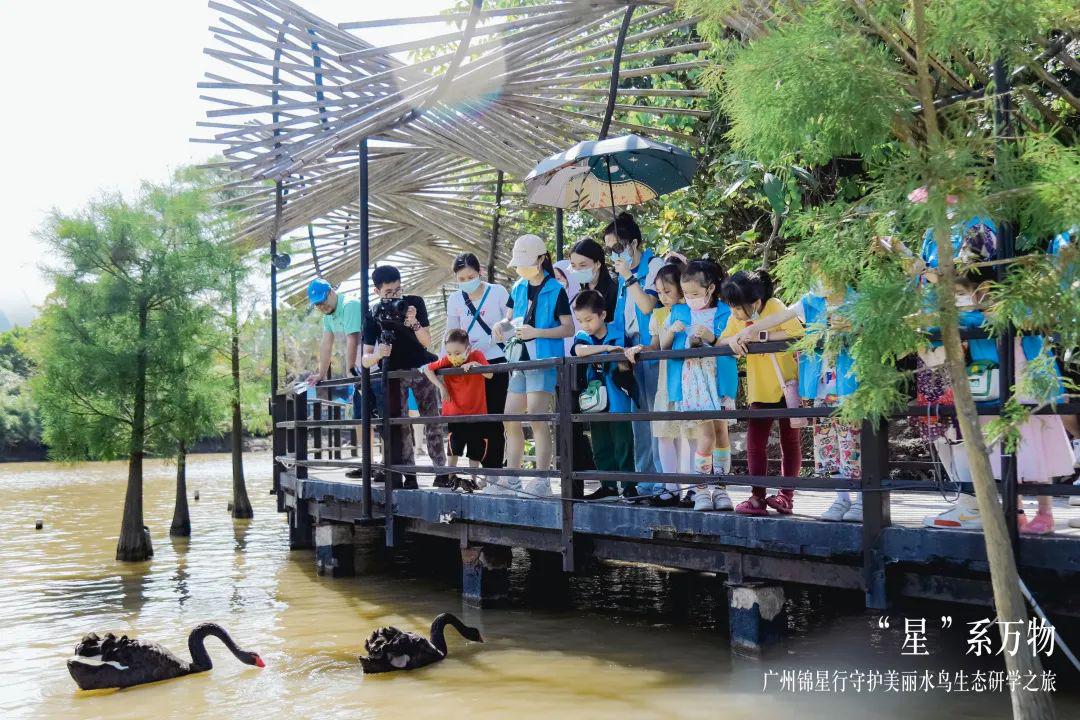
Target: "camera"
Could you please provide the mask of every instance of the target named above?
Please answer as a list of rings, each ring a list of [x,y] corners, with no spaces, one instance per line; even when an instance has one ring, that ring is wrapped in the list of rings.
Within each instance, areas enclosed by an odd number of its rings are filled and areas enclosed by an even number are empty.
[[[380,301],[372,310],[372,315],[380,327],[379,343],[392,346],[398,333],[403,329],[408,308],[408,302],[403,298],[388,298]]]

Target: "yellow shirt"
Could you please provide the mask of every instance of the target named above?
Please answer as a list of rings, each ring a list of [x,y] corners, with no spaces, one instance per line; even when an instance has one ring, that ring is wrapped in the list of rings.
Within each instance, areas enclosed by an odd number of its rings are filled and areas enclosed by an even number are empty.
[[[747,354],[746,359],[747,397],[749,403],[777,403],[783,399],[783,390],[778,380],[772,358],[776,359],[785,381],[797,378],[798,370],[794,353],[790,352],[767,354]],[[804,327],[795,317],[777,326],[770,329],[771,332],[785,331],[792,337],[802,336]],[[730,317],[721,337],[733,336],[748,326],[752,326],[754,321],[742,321],[737,319],[733,313]],[[759,315],[759,320],[787,309],[784,304],[776,298],[772,298],[767,301]]]

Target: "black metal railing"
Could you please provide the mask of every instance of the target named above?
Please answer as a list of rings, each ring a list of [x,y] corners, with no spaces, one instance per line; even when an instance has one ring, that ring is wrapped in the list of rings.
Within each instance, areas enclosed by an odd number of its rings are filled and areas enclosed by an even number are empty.
[[[362,467],[364,518],[375,521],[371,490],[375,470],[382,471],[384,508],[393,508],[393,494],[406,474],[478,473],[491,477],[543,477],[559,479],[564,568],[573,569],[574,504],[585,501],[575,496],[574,485],[585,481],[666,482],[687,485],[701,485],[703,476],[689,473],[665,473],[644,478],[638,473],[574,469],[574,424],[659,420],[823,418],[837,413],[835,407],[818,407],[700,411],[642,411],[590,414],[574,412],[573,391],[578,365],[626,360],[620,352],[483,366],[471,372],[495,373],[555,367],[558,373],[556,411],[542,414],[488,414],[451,417],[454,423],[505,421],[556,423],[556,469],[480,468],[386,464],[386,454],[392,452],[392,427],[449,422],[447,417],[391,417],[390,392],[401,394],[396,381],[417,374],[419,370],[364,372],[362,376],[323,381],[319,389],[362,384],[370,388],[370,379],[380,375],[384,381],[380,417],[384,462],[374,464],[367,443],[372,423],[367,406],[361,418],[342,418],[339,404],[331,417],[322,417],[323,403],[291,389],[274,399],[275,492],[280,490],[280,474],[286,463],[295,466],[297,479],[305,478],[309,467]],[[881,545],[882,531],[891,524],[891,490],[939,492],[941,482],[914,479],[895,480],[890,478],[893,467],[933,470],[936,477],[943,477],[937,463],[914,461],[890,462],[887,420],[862,423],[861,479],[841,479],[813,476],[709,475],[707,484],[759,485],[806,490],[848,490],[863,494],[863,546],[864,576],[868,606],[879,607],[885,602],[885,568]],[[1018,483],[1014,473],[997,483],[1005,499],[1022,495],[1080,495],[1080,486]],[[359,426],[366,446],[359,460],[341,458],[340,450],[323,445],[323,431],[338,432]],[[645,351],[638,354],[638,362],[732,355],[730,348],[723,346],[681,350]],[[893,414],[891,418],[956,416],[954,406],[910,406]],[[794,341],[751,343],[750,353],[773,353],[787,350]],[[1035,408],[1038,414],[1080,414],[1080,403]],[[1001,406],[979,406],[979,415],[999,415]],[[389,539],[393,531],[393,512],[383,512]],[[439,375],[466,374],[460,367],[440,370]],[[964,338],[986,337],[984,332],[967,330]],[[1009,512],[1010,523],[1016,524],[1016,513]],[[316,439],[310,449],[308,439],[313,432]],[[320,456],[336,451],[332,458]]]

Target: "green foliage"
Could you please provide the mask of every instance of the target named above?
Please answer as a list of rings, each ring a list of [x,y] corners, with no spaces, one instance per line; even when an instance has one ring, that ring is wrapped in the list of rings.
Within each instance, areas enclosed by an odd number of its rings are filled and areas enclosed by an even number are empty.
[[[56,263],[49,271],[56,285],[33,329],[33,357],[40,371],[31,384],[42,411],[45,440],[54,456],[61,459],[109,459],[150,450],[171,452],[178,437],[191,437],[205,431],[207,419],[213,414],[211,294],[220,282],[220,254],[206,231],[210,211],[203,188],[190,182],[176,181],[167,185],[145,185],[134,201],[107,195],[78,213],[53,212],[42,234]],[[138,389],[145,378],[145,396],[140,399]]]
[[[1001,57],[1003,49],[1015,59],[1031,57],[1027,49],[1036,39],[1045,38],[1050,30],[1074,26],[1080,19],[1080,10],[1075,2],[1068,0],[950,0],[946,2],[927,2],[926,15],[931,50],[946,57],[958,48],[962,48],[976,59],[989,63]]]
[[[890,138],[896,118],[905,114],[911,100],[884,48],[873,44],[858,33],[845,30],[842,18],[826,2],[809,6],[799,22],[784,23],[737,53],[720,77],[719,104],[732,123],[728,135],[735,150],[769,164],[800,162],[820,164],[849,153],[872,158]]]

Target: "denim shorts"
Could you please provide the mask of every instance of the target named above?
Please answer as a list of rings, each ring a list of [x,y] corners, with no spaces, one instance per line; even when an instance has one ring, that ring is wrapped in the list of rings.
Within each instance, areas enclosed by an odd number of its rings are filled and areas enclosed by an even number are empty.
[[[554,393],[556,387],[557,373],[556,367],[511,372],[508,387],[508,392],[521,394],[539,392]]]

